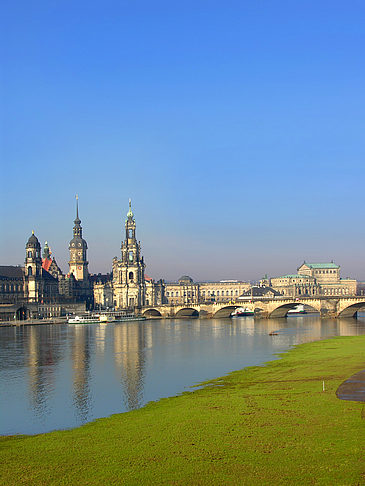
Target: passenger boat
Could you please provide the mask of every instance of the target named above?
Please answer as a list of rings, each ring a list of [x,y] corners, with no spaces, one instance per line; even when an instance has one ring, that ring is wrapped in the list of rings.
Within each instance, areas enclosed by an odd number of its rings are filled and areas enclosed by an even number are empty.
[[[91,314],[71,316],[68,317],[67,322],[70,324],[78,324],[101,323],[110,323],[114,322],[139,321],[147,319],[143,316],[137,316],[132,312],[124,311],[119,312],[108,312],[97,314]]]
[[[303,304],[299,304],[294,308],[289,310],[287,314],[290,315],[306,314],[308,312],[305,309]]]
[[[69,316],[66,321],[70,324],[80,324],[99,323],[100,321],[100,316],[98,315],[77,315],[73,316]]]
[[[254,310],[251,309],[247,307],[241,307],[236,309],[234,310],[236,311],[232,312],[231,317],[234,318],[248,316],[254,316]]]

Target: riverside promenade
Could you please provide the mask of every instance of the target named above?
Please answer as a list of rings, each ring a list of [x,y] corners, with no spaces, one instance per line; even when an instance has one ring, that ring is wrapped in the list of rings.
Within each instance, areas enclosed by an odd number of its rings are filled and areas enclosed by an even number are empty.
[[[17,320],[7,321],[0,321],[0,327],[16,327],[27,326],[35,325],[58,324],[63,324],[67,322],[65,317],[56,317],[58,318],[40,319]]]

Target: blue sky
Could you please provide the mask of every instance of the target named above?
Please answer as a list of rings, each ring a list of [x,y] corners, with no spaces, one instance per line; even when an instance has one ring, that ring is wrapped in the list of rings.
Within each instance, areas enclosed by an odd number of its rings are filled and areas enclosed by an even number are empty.
[[[174,280],[184,273],[198,280],[231,278],[258,279],[265,273],[273,276],[293,272],[302,261],[335,261],[342,266],[342,275],[365,279],[364,175],[365,133],[364,3],[360,1],[254,1],[194,1],[179,2],[111,1],[67,1],[3,2],[1,17],[1,155],[0,264],[23,263],[25,242],[33,229],[43,245],[47,239],[60,266],[66,271],[74,216],[75,193],[79,194],[81,219],[89,249],[90,272],[108,272],[113,257],[119,254],[125,216],[131,196],[148,275]]]

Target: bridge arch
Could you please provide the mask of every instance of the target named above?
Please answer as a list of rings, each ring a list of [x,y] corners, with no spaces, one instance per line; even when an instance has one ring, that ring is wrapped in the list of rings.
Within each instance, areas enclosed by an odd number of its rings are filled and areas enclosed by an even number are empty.
[[[365,300],[364,302],[360,302],[353,304],[351,304],[346,307],[341,311],[339,312],[338,317],[356,317],[357,312],[361,309],[363,308],[365,311]]]
[[[150,308],[152,309],[148,309],[142,314],[147,318],[158,318],[162,317],[162,314],[156,309]]]
[[[176,318],[183,318],[192,317],[196,318],[199,317],[199,311],[196,309],[187,307],[185,308],[181,308],[175,315]]]
[[[214,313],[213,318],[219,318],[230,317],[230,316],[234,310],[242,306],[240,305],[230,305],[223,307],[216,312]]]
[[[302,302],[296,301],[295,302],[287,303],[279,305],[269,313],[269,318],[282,318],[287,316],[289,310],[293,310],[294,309],[299,305],[304,305]],[[311,303],[312,304],[305,303],[306,306],[310,307],[316,312],[320,313],[320,302],[318,305],[318,309],[316,305],[317,304]]]

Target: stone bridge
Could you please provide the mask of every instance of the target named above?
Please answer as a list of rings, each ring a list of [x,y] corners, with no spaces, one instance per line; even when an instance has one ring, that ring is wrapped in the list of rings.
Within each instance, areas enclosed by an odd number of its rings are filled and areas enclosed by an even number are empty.
[[[340,317],[356,317],[357,312],[363,307],[365,311],[365,296],[354,296],[342,297],[323,296],[315,298],[307,297],[294,298],[280,297],[272,299],[256,298],[246,302],[224,302],[177,304],[173,305],[167,304],[156,306],[145,306],[140,309],[140,314],[150,318],[175,318],[198,317],[214,318],[229,317],[236,308],[243,307],[253,310],[255,317],[264,318],[276,318],[285,317],[290,309],[294,309],[299,304],[303,304],[309,306],[313,312],[318,312],[321,317],[335,318]]]

